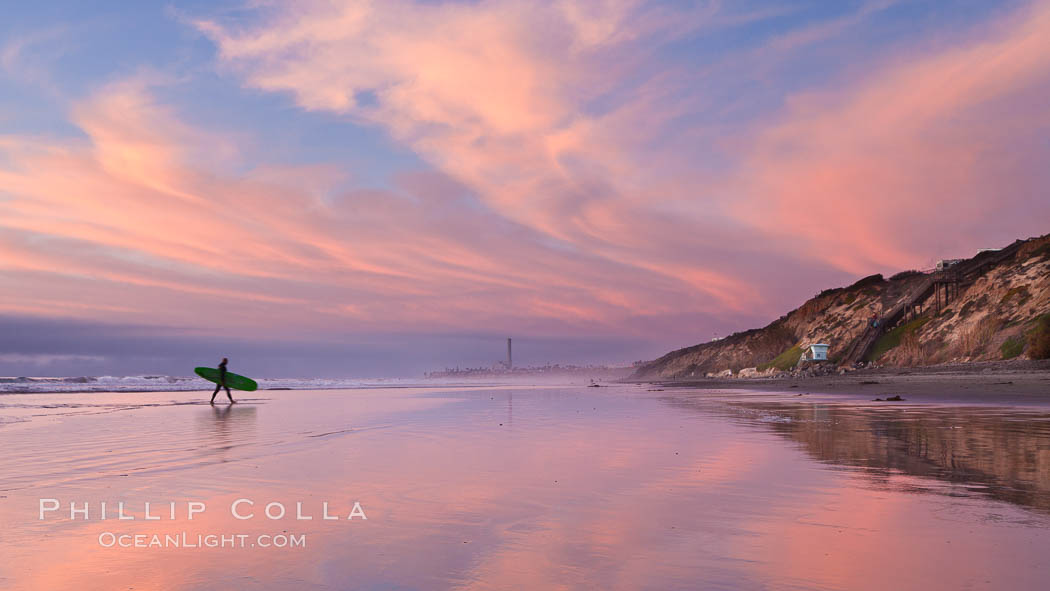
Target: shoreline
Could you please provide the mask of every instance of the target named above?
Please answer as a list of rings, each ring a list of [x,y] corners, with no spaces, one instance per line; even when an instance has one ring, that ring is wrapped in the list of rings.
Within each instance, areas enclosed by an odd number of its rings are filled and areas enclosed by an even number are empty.
[[[841,395],[849,397],[864,397],[869,400],[901,395],[905,402],[998,404],[1013,405],[1050,405],[1050,360],[1009,363],[995,362],[922,367],[860,369],[841,374],[815,377],[755,378],[703,378],[684,380],[632,380],[626,383],[649,384],[670,389],[743,390]]]

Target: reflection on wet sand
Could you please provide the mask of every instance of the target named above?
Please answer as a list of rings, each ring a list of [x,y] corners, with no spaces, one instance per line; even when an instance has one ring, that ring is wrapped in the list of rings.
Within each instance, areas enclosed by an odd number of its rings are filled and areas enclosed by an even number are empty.
[[[136,410],[48,417],[4,433],[5,454],[0,455],[0,522],[6,525],[0,547],[0,588],[5,589],[391,589],[947,589],[974,588],[1041,589],[1050,568],[1043,557],[1050,538],[1050,516],[996,500],[993,494],[969,494],[982,475],[999,477],[998,489],[1033,479],[1032,495],[1046,489],[1027,459],[1050,435],[1030,425],[1036,415],[974,415],[965,409],[891,409],[820,405],[786,405],[678,395],[662,399],[626,385],[593,390],[584,387],[274,393],[256,403],[211,409],[143,395]],[[306,535],[305,548],[104,548],[99,539],[108,532],[131,535],[203,534]],[[69,519],[67,514],[37,520],[37,498],[43,496],[76,502],[126,502],[137,517],[133,521]],[[192,519],[145,521],[145,501],[207,504],[208,510]],[[342,516],[359,500],[368,520],[321,520],[326,500]],[[241,521],[228,508],[241,498],[253,499],[255,518]],[[973,423],[988,423],[987,433],[923,435]],[[912,489],[935,488],[938,482],[965,495],[910,494]],[[289,508],[288,516],[270,520],[263,507],[274,500]],[[1013,461],[1016,467],[998,472],[984,464]],[[294,514],[300,501],[313,519],[298,521]],[[54,406],[57,398],[11,401]],[[130,400],[95,397],[93,403],[128,404]],[[953,484],[947,472],[965,476],[965,486]]]
[[[770,430],[799,444],[800,448],[819,461],[845,467],[859,468],[873,486],[903,486],[916,492],[940,492],[956,495],[981,495],[1050,513],[1050,413],[1001,407],[930,407],[910,406],[880,407],[852,404],[731,401],[719,406],[688,398],[668,398],[669,402],[676,406],[720,412]],[[940,487],[920,481],[893,484],[889,477],[898,474],[934,479],[954,486]]]
[[[256,408],[252,406],[231,404],[210,406],[208,410],[202,410],[199,414],[200,438],[204,455],[218,453],[222,462],[228,461],[227,452],[237,445],[245,445],[250,444],[253,438],[256,415]]]

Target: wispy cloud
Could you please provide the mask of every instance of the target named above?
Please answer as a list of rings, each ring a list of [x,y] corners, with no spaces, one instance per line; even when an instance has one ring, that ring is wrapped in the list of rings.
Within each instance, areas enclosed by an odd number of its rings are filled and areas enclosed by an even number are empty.
[[[895,7],[885,1],[768,33],[696,65],[690,44],[785,15],[776,9],[729,12],[717,2],[678,4],[621,1],[422,3],[395,0],[379,3],[252,4],[237,19],[193,18],[192,25],[215,43],[219,70],[252,90],[287,96],[297,114],[378,128],[426,164],[394,175],[382,189],[360,187],[340,163],[263,165],[246,157],[247,132],[192,123],[166,90],[178,83],[139,69],[74,100],[68,118],[84,136],[71,140],[20,134],[0,135],[0,268],[18,284],[0,283],[0,311],[274,334],[292,331],[509,331],[553,335],[667,335],[682,342],[773,317],[812,292],[849,275],[893,270],[1039,231],[1049,212],[1044,198],[1047,118],[1049,11],[1037,3],[991,26],[955,32],[936,46],[914,42],[850,53],[864,58],[817,87],[781,89],[768,110],[730,121],[743,99],[725,96],[725,88],[746,88],[789,54],[810,58],[832,46],[856,50],[848,34]]]
[[[290,92],[305,109],[333,111],[381,126],[443,172],[467,185],[494,213],[564,245],[623,266],[662,276],[719,299],[725,307],[741,307],[756,300],[748,286],[694,259],[688,266],[655,252],[661,245],[640,243],[633,233],[640,221],[658,225],[671,234],[695,234],[696,227],[668,223],[651,214],[647,203],[702,199],[689,179],[674,179],[656,189],[643,152],[670,115],[659,107],[660,91],[635,84],[612,111],[593,113],[585,105],[620,85],[641,66],[629,56],[643,44],[661,43],[660,34],[684,21],[672,21],[660,5],[625,2],[602,3],[568,2],[540,6],[513,2],[438,5],[392,2],[379,5],[307,5],[274,14],[250,30],[231,30],[215,22],[199,21],[198,27],[217,42],[223,62],[259,89]],[[684,13],[699,26],[714,13],[710,10]],[[377,100],[363,103],[356,98],[365,93]],[[705,208],[701,201],[690,208],[695,215]]]
[[[10,80],[37,87],[53,98],[61,97],[60,85],[54,81],[52,69],[53,63],[69,52],[72,46],[69,40],[70,32],[76,28],[65,24],[61,24],[9,37],[0,48],[0,69]]]
[[[717,240],[748,241],[761,250],[794,243],[800,256],[825,261],[850,273],[914,264],[939,248],[969,243],[952,238],[953,226],[976,230],[974,221],[1002,204],[992,187],[1006,183],[1019,203],[1026,202],[1043,173],[1015,149],[1029,125],[1042,130],[1044,116],[1034,103],[1016,110],[1005,105],[1047,76],[1047,10],[1036,4],[989,33],[982,29],[935,50],[915,44],[870,58],[863,77],[839,78],[840,88],[793,97],[779,114],[761,118],[731,150],[729,174],[697,175],[657,134],[684,112],[674,93],[681,83],[659,73],[686,74],[654,59],[639,62],[625,57],[660,43],[658,30],[635,25],[656,22],[662,7],[644,3],[562,3],[543,8],[511,2],[439,5],[392,2],[381,5],[323,4],[269,13],[246,28],[233,29],[207,20],[197,26],[216,41],[222,62],[258,89],[290,92],[303,108],[338,112],[380,125],[444,172],[468,185],[498,214],[575,248],[630,267],[674,277],[695,289],[715,294],[726,308],[756,304],[746,285],[710,267]],[[893,0],[865,2],[854,12],[778,34],[765,46],[777,56],[838,36],[894,6]],[[718,9],[689,13],[691,30],[717,21]],[[587,106],[616,89],[615,109],[596,112]],[[979,233],[991,240],[1007,239],[1006,233],[985,228]],[[362,91],[376,95],[377,103],[361,104],[354,99]],[[700,254],[684,261],[674,255],[679,248]],[[641,83],[625,83],[640,71],[648,72]],[[1012,232],[1033,227],[1019,219]]]
[[[241,175],[217,175],[201,162],[236,154],[216,135],[182,124],[174,111],[157,103],[146,81],[131,78],[111,84],[75,106],[73,119],[89,139],[83,142],[19,136],[4,137],[0,149],[12,166],[0,170],[0,179],[11,197],[1,203],[0,267],[21,281],[20,289],[0,290],[0,306],[9,311],[43,314],[75,314],[91,318],[204,327],[216,322],[246,330],[331,329],[450,330],[494,324],[540,330],[573,326],[610,333],[626,318],[647,314],[659,315],[676,309],[666,298],[649,299],[655,289],[697,309],[722,307],[717,296],[696,297],[679,282],[704,280],[710,294],[748,292],[741,282],[712,273],[706,277],[668,278],[661,268],[646,269],[644,260],[635,267],[548,241],[533,229],[496,214],[467,187],[437,172],[416,172],[398,177],[395,191],[355,190],[332,194],[332,184],[342,179],[337,171],[322,167],[259,167]],[[329,182],[302,184],[304,176]]]

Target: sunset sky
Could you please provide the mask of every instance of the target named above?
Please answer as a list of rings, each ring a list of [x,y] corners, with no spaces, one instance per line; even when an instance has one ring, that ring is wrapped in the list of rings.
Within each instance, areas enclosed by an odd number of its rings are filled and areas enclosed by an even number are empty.
[[[261,376],[409,376],[448,365],[486,365],[502,356],[503,338],[514,336],[519,363],[628,362],[767,323],[819,291],[874,273],[892,274],[1050,231],[1050,2],[974,0],[770,1],[465,1],[249,2],[30,2],[8,5],[0,22],[0,375],[184,374],[229,354],[233,370]]]

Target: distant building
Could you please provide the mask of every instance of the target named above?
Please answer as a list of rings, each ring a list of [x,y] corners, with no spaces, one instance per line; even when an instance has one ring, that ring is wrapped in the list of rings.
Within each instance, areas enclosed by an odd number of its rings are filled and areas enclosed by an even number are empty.
[[[963,261],[965,259],[942,259],[937,262],[935,267],[937,271],[943,271],[948,268]]]

